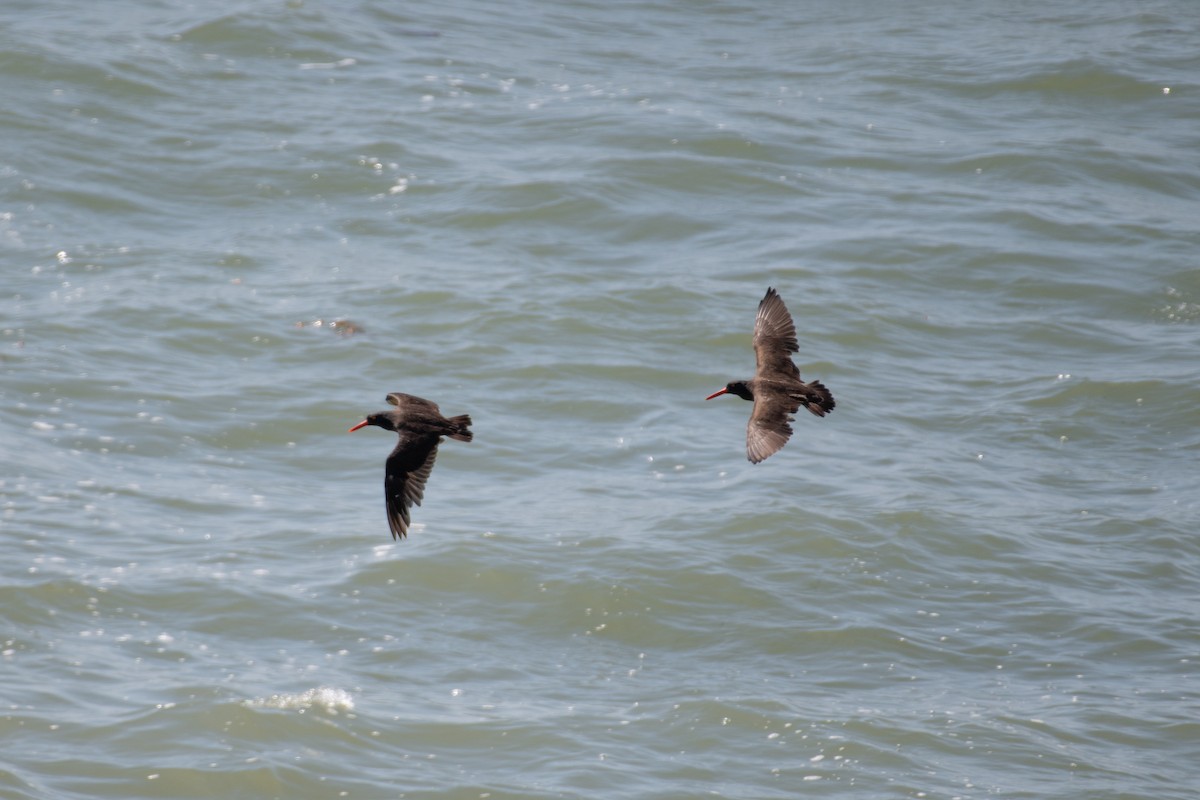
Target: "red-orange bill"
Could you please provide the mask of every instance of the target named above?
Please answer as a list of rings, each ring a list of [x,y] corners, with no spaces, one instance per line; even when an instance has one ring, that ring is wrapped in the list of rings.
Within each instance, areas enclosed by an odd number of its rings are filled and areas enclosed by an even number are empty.
[[[712,394],[704,399],[709,400],[724,394],[728,392],[728,388],[722,388],[722,389]]]
[[[353,432],[368,425],[368,420],[363,420],[352,427],[347,432]]]

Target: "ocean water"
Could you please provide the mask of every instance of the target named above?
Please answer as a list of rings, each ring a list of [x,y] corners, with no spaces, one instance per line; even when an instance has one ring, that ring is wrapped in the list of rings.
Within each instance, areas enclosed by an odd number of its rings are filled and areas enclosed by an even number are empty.
[[[0,796],[7,798],[1020,798],[1183,799],[1200,786],[1200,258],[1200,15],[1185,1],[1071,3],[539,2],[532,3],[116,2],[8,3],[0,12],[0,610]],[[749,332],[766,287],[777,287],[798,323],[801,374],[827,384],[839,406],[823,420],[805,414],[787,448],[758,466],[745,461],[746,402],[704,396],[754,370]],[[394,436],[374,428],[345,434],[392,391],[412,392],[474,418],[474,442],[445,441],[407,541],[390,540],[380,484]]]

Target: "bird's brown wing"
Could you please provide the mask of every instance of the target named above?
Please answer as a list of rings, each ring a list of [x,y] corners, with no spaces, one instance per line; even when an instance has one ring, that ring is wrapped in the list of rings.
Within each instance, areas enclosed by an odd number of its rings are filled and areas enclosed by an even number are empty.
[[[409,434],[401,436],[399,443],[387,459],[385,470],[385,493],[388,522],[394,539],[405,538],[410,519],[411,506],[421,504],[425,484],[432,470],[437,454],[437,447],[440,440],[439,436],[417,436]]]
[[[753,463],[761,462],[782,448],[788,441],[793,432],[790,423],[799,406],[799,401],[784,394],[758,392],[755,397],[753,409],[747,428],[747,459]]]
[[[404,411],[410,412],[431,411],[440,416],[440,410],[437,404],[431,401],[415,396],[399,392],[393,392],[386,395],[386,401],[390,404]]]
[[[753,337],[753,344],[756,356],[756,376],[761,377],[772,375],[799,378],[799,372],[789,355],[799,350],[793,320],[780,296],[772,287],[768,289],[758,308]]]

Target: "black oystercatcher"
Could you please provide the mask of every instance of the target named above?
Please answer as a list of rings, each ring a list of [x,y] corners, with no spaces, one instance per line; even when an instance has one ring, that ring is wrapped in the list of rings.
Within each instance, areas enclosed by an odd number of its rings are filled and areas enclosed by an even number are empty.
[[[472,420],[467,414],[445,419],[435,403],[412,395],[395,392],[387,395],[386,401],[396,407],[395,411],[370,414],[361,422],[348,430],[353,432],[368,425],[373,425],[399,433],[399,441],[387,460],[385,470],[385,496],[389,526],[394,539],[404,538],[410,521],[410,509],[413,504],[420,506],[425,485],[433,467],[440,441],[443,436],[469,442],[474,437],[469,429]]]
[[[793,432],[789,423],[801,405],[820,418],[835,408],[835,401],[828,389],[818,381],[803,382],[790,354],[799,351],[793,320],[779,294],[769,287],[758,308],[753,338],[756,361],[756,376],[748,381],[735,381],[709,396],[706,400],[728,393],[754,402],[747,430],[747,457],[753,463],[760,463],[783,447]]]

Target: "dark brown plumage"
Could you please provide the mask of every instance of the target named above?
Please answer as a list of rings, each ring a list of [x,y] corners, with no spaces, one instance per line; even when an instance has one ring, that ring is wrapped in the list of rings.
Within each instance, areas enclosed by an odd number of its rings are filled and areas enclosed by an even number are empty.
[[[757,464],[782,448],[793,433],[790,423],[802,405],[819,418],[833,410],[836,404],[829,390],[817,380],[803,382],[790,354],[799,351],[793,320],[778,293],[769,287],[758,308],[753,338],[756,361],[755,377],[748,381],[734,381],[705,399],[711,399],[726,393],[732,394],[754,403],[747,429],[747,459]]]
[[[410,522],[410,508],[421,503],[425,485],[433,467],[439,444],[443,436],[469,442],[474,437],[469,429],[472,420],[467,414],[449,418],[443,417],[437,404],[416,396],[395,392],[387,395],[386,401],[396,407],[395,411],[371,414],[350,429],[351,433],[370,424],[399,433],[399,441],[387,459],[385,469],[385,498],[389,526],[394,539],[404,539]]]

